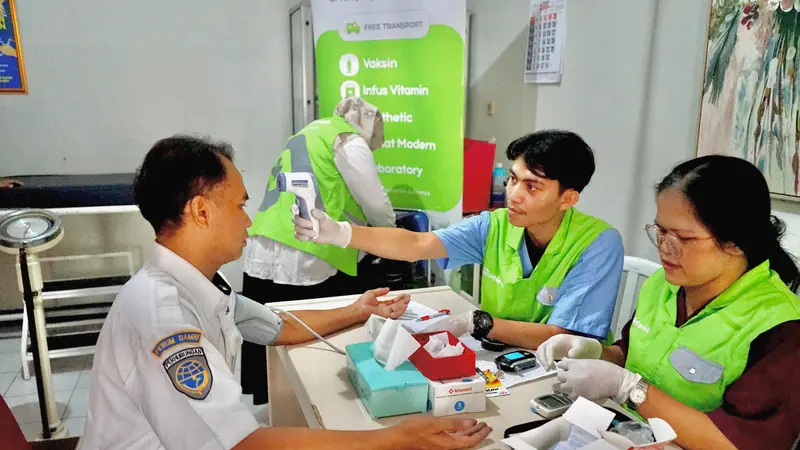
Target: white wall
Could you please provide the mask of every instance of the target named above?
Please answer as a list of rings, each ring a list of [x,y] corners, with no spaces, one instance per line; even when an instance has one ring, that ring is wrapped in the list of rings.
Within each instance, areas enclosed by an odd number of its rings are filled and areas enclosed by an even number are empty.
[[[646,90],[640,101],[645,105],[641,125],[631,132],[637,135],[637,144],[630,148],[629,156],[637,161],[631,172],[615,174],[612,167],[602,172],[605,179],[612,180],[618,176],[629,192],[627,204],[622,207],[627,219],[625,239],[626,253],[657,260],[657,253],[645,235],[643,229],[644,225],[652,222],[655,215],[654,184],[666,175],[673,165],[695,156],[696,132],[704,66],[706,32],[708,16],[708,2],[704,0],[648,0],[647,3],[657,4],[657,20],[651,33],[646,30],[635,38],[644,40],[651,36],[653,40],[647,55],[650,62],[640,69],[647,78]],[[622,70],[637,70],[632,67]],[[625,178],[631,177],[632,183]]]
[[[251,197],[250,214],[256,211],[269,168],[291,132],[288,3],[256,0],[240,0],[235,3],[201,0],[114,2],[74,0],[66,2],[16,2],[29,87],[29,95],[0,97],[0,133],[3,137],[0,152],[0,175],[19,174],[133,172],[155,140],[180,132],[200,132],[231,142],[236,150],[236,164],[241,168]],[[63,253],[82,246],[133,247],[146,250],[153,235],[150,227],[135,213],[124,218],[71,220],[66,232],[76,240],[63,242],[56,251]],[[6,256],[0,267],[0,309],[14,307],[17,300],[15,283],[7,275],[14,273]],[[237,287],[241,280],[241,264],[235,263],[223,269]]]
[[[469,83],[467,95],[467,108],[466,137],[483,140],[495,137],[497,146],[495,161],[506,163],[505,149],[512,140],[535,129],[537,90],[535,86],[522,84],[524,58],[527,39],[529,0],[504,0],[498,3],[487,0],[467,0],[467,7],[471,14],[469,48]],[[486,113],[489,101],[495,101],[495,114],[490,116]]]

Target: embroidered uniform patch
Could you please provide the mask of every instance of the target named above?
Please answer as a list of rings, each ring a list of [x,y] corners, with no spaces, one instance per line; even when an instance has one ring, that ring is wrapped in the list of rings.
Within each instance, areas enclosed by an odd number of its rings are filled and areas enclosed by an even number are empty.
[[[199,347],[194,347],[182,350],[169,357],[164,361],[163,365],[173,385],[178,391],[195,400],[201,400],[205,399],[210,391],[213,380],[212,374],[203,349]]]
[[[202,340],[203,331],[195,330],[183,330],[162,338],[153,348],[151,353],[158,358],[167,350],[173,347],[185,344],[200,344]]]

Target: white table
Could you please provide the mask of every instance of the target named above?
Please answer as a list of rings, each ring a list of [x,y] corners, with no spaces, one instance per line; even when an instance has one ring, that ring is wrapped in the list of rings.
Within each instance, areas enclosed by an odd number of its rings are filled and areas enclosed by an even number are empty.
[[[370,418],[347,376],[345,356],[336,353],[319,341],[307,344],[289,347],[269,347],[268,353],[269,369],[270,415],[273,426],[295,426],[341,430],[362,430],[377,429],[399,423],[408,416],[401,416],[375,420]],[[511,388],[511,395],[487,399],[487,409],[484,413],[450,416],[460,418],[474,418],[488,423],[494,430],[488,439],[478,448],[487,449],[510,449],[501,442],[504,432],[508,427],[542,418],[529,410],[529,400],[536,396],[552,392],[553,376]],[[412,300],[426,305],[436,310],[449,309],[454,313],[471,310],[475,307],[448,287],[436,287],[406,291],[412,295]],[[329,309],[352,303],[357,296],[278,303],[273,306],[285,309]],[[333,335],[330,341],[342,348],[349,344],[367,341],[366,333],[362,326]]]

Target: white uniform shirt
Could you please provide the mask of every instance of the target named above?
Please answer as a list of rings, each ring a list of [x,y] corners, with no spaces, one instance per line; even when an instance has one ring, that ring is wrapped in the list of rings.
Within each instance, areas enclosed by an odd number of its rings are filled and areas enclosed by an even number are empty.
[[[155,244],[149,261],[123,288],[113,304],[100,334],[94,359],[87,425],[78,448],[82,450],[143,449],[231,449],[260,426],[240,399],[241,387],[234,375],[236,357],[243,339],[234,321],[236,295],[222,277],[217,275],[212,283],[188,262],[164,247]],[[268,310],[274,318],[271,341],[280,333],[282,323],[277,315]]]
[[[370,225],[380,227],[394,227],[396,218],[392,205],[379,178],[376,164],[373,154],[365,140],[357,134],[351,134],[344,137],[337,137],[334,143],[334,162],[353,197],[362,209]],[[337,269],[326,262],[310,254],[262,236],[253,236],[248,239],[244,262],[244,271],[251,277],[270,280],[282,284],[309,286],[321,283],[337,273]]]

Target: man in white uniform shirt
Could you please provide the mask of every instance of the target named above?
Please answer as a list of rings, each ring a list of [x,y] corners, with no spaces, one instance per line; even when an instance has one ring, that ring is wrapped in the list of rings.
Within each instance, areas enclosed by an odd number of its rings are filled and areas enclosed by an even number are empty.
[[[358,97],[346,97],[336,106],[333,116],[313,122],[289,139],[273,167],[258,213],[251,228],[244,259],[243,294],[261,304],[302,299],[326,297],[358,293],[375,285],[356,275],[360,252],[295,240],[293,228],[287,225],[291,219],[290,205],[296,201],[293,193],[279,193],[275,181],[279,172],[309,172],[314,174],[318,209],[326,210],[331,215],[363,225],[368,224],[375,227],[395,227],[395,212],[379,178],[377,165],[372,153],[384,145],[384,126],[380,110]],[[253,394],[253,404],[267,404],[266,353],[263,346],[245,342],[242,351],[243,360],[241,383],[245,394]]]
[[[295,344],[314,339],[298,323],[233,292],[218,270],[222,265],[238,258],[244,247],[250,220],[244,209],[247,194],[240,174],[233,164],[230,145],[192,137],[178,136],[159,141],[148,153],[137,174],[134,187],[136,201],[143,215],[156,230],[156,241],[147,264],[123,287],[110,311],[100,335],[94,360],[87,425],[78,447],[83,450],[136,449],[264,449],[269,448],[384,449],[451,449],[472,447],[488,435],[488,427],[473,421],[414,419],[399,426],[371,432],[344,432],[260,427],[245,405],[240,402],[241,388],[232,374],[243,338],[262,344]],[[383,303],[376,298],[389,292],[385,289],[365,293],[352,305],[331,311],[300,311],[297,316],[322,335],[360,323],[372,314],[396,318],[406,310],[409,298],[405,295]]]

